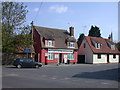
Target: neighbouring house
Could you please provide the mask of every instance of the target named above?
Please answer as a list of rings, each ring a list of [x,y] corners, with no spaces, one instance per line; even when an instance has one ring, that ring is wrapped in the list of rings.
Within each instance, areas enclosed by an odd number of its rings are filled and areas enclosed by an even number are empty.
[[[44,64],[48,64],[52,63],[56,64],[60,63],[58,64],[65,63],[76,63],[77,61],[77,55],[78,57],[77,52],[78,48],[77,46],[76,39],[74,37],[74,27],[70,27],[70,32],[69,32],[66,30],[50,28],[35,26],[33,26],[33,36],[34,44],[34,48],[36,55],[36,61],[38,61]]]
[[[119,61],[119,57],[120,53],[113,42],[112,41],[111,39],[107,39],[98,37],[95,37],[85,36],[78,50],[78,63],[90,63],[94,64],[105,63],[118,63]]]

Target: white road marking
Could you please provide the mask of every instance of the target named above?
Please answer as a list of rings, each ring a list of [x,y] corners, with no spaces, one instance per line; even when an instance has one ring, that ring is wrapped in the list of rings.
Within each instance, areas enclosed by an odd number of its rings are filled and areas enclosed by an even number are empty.
[[[54,77],[50,78],[53,79],[57,79]]]
[[[18,74],[8,74],[6,75],[2,75],[5,76],[18,76]]]
[[[71,79],[69,78],[63,78],[66,80]]]
[[[101,82],[101,84],[109,84],[111,83]]]
[[[41,77],[47,77],[47,75],[41,75]]]

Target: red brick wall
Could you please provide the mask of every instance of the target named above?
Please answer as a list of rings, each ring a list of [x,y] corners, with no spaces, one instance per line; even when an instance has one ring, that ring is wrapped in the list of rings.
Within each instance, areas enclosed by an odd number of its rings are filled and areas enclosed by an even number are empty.
[[[48,53],[48,50],[46,49],[42,49],[41,52],[40,56],[40,60],[38,60],[42,63],[45,63],[46,62],[45,59],[47,60],[47,63],[58,63],[59,61],[59,59],[57,59],[49,60],[45,58],[45,53]],[[72,52],[74,53],[74,60],[70,60],[70,62],[77,62],[77,52],[76,51]],[[62,53],[62,63],[64,59],[63,60],[64,56],[64,55],[68,55],[68,53]],[[59,53],[55,53],[53,54],[58,54],[61,55]]]
[[[33,44],[35,51],[35,53],[39,53],[41,49],[41,38],[37,31],[35,30],[34,29],[33,34],[34,46]]]

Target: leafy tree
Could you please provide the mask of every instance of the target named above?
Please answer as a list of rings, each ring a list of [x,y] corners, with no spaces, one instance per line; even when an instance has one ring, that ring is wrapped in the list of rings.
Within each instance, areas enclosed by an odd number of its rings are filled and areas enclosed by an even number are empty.
[[[85,35],[84,34],[83,32],[82,35],[81,33],[77,41],[78,47],[79,48],[80,44],[81,46],[82,40],[83,40]]]
[[[13,43],[16,48],[17,51],[21,51],[25,48],[31,48],[31,46],[33,43],[31,35],[31,31],[29,26],[26,27],[25,25],[22,29],[21,27],[22,31],[21,33],[17,35],[16,33],[15,38],[13,42]]]
[[[14,43],[16,38],[16,34],[14,33],[16,33],[20,32],[18,31],[21,30],[22,26],[25,21],[27,12],[28,12],[26,9],[27,6],[24,6],[23,3],[13,2],[2,2],[2,9],[3,7],[2,12],[2,38],[3,52],[15,52],[16,50],[17,44],[19,47],[18,43]]]
[[[2,3],[3,11],[2,16],[2,20],[3,22],[1,23],[7,27],[3,27],[3,28],[6,32],[7,33],[12,34],[10,33],[14,33],[12,32],[21,26],[19,25],[22,25],[25,21],[26,15],[28,11],[26,10],[27,6],[24,6],[23,3],[13,2],[4,2]]]
[[[116,46],[120,52],[120,42],[119,42],[115,44],[117,45]]]
[[[99,27],[95,26],[96,27],[92,26],[91,25],[91,30],[90,28],[88,36],[97,37],[101,37],[101,35]]]

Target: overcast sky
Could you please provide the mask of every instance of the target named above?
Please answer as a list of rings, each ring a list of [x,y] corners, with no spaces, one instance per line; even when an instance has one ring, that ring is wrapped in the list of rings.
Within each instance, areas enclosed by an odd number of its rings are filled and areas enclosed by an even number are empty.
[[[34,20],[34,25],[39,26],[47,27],[51,28],[64,29],[69,31],[69,27],[72,26],[75,28],[75,38],[77,39],[81,33],[85,33],[83,34],[88,35],[91,25],[95,25],[99,27],[101,31],[102,37],[107,38],[110,33],[113,32],[114,41],[118,41],[118,3],[116,2],[42,2],[44,3],[38,2],[24,2],[25,5],[27,5],[29,12],[28,11],[26,22],[27,20],[27,24],[30,24],[32,20],[33,22]],[[40,7],[40,12],[39,10]]]

